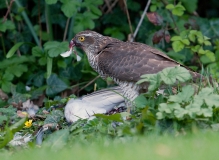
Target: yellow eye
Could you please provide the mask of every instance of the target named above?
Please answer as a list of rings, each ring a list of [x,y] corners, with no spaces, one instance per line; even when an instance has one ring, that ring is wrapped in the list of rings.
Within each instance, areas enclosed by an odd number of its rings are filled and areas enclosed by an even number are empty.
[[[81,36],[77,39],[82,42],[85,40],[85,37],[83,36]]]

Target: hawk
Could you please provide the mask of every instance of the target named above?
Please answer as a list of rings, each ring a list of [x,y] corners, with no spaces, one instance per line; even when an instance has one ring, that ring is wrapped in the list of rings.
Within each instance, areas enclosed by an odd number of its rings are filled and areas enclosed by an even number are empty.
[[[82,31],[75,35],[75,36],[71,41],[69,45],[70,49],[76,46],[82,49],[86,53],[89,62],[92,68],[101,75],[102,78],[111,77],[121,88],[123,92],[123,96],[132,101],[137,97],[142,90],[147,89],[148,84],[136,84],[137,81],[140,80],[140,76],[144,74],[152,74],[157,73],[168,67],[182,66],[179,63],[172,59],[162,52],[156,49],[145,44],[134,42],[124,42],[114,38],[102,35],[96,32],[92,31]],[[200,74],[190,71],[191,74],[195,79],[200,77]]]

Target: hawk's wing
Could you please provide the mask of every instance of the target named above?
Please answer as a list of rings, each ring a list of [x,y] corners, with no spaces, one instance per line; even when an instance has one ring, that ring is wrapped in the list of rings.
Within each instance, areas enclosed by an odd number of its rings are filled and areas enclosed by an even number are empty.
[[[99,55],[98,62],[98,64],[100,68],[103,72],[109,76],[125,81],[137,81],[139,80],[141,75],[146,74],[151,74],[156,73],[164,69],[165,68],[170,67],[179,66],[180,64],[170,58],[166,55],[160,51],[149,46],[142,44],[138,43],[122,42],[113,42],[115,43],[111,43],[104,48]]]

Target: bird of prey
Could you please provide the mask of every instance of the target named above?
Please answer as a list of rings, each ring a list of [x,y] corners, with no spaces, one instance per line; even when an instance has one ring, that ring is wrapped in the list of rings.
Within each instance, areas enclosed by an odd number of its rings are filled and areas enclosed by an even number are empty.
[[[168,67],[182,66],[179,63],[172,59],[162,52],[156,49],[145,44],[134,42],[124,42],[114,38],[102,35],[96,32],[92,31],[82,31],[75,35],[75,36],[70,42],[69,46],[71,50],[75,46],[80,48],[86,53],[89,62],[92,68],[101,75],[102,78],[111,77],[121,88],[123,92],[123,96],[132,101],[138,96],[141,91],[147,89],[148,85],[147,83],[140,84],[136,84],[137,81],[140,80],[140,76],[146,74],[152,74],[157,73]],[[190,70],[191,75],[196,79],[200,77],[200,74],[197,73]]]

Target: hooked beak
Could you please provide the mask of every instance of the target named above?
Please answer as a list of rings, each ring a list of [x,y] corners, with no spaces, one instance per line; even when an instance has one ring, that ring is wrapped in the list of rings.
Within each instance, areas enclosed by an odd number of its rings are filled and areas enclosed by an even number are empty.
[[[63,52],[65,53],[59,54],[63,57],[69,57],[72,53],[74,45],[75,47],[76,45],[76,44],[73,39],[72,39],[69,44],[69,51]],[[77,54],[74,50],[74,52],[76,55],[77,62],[78,61],[82,60],[81,59],[81,57],[77,55]]]
[[[69,42],[69,51],[67,51],[63,53],[59,54],[63,57],[68,57],[72,54],[73,48],[75,45],[75,43],[73,39]]]
[[[69,47],[70,49],[74,47],[75,45],[75,43],[73,39],[72,39],[69,44]]]

